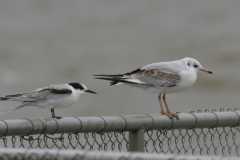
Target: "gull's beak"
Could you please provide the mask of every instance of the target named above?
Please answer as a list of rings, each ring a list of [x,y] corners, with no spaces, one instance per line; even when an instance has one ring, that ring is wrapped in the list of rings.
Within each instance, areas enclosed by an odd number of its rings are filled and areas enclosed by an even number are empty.
[[[85,92],[96,94],[98,94],[96,92],[89,90],[85,90]]]
[[[200,71],[208,73],[213,74],[210,70],[206,69],[200,69]]]

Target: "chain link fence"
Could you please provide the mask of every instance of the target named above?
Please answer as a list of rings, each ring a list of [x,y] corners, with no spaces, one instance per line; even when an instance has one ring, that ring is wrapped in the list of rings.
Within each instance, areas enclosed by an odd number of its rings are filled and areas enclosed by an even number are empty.
[[[208,155],[231,156],[240,156],[239,150],[240,144],[240,133],[238,127],[231,128],[227,127],[227,128],[202,129],[196,129],[188,130],[182,129],[178,130],[160,131],[147,131],[145,135],[145,148],[146,152],[153,153],[179,154],[198,155]]]
[[[142,115],[120,116],[98,117],[65,117],[59,120],[50,118],[27,119],[11,120],[0,120],[0,148],[42,149],[72,149],[90,151],[88,150],[109,151],[134,151],[134,144],[136,150],[140,147],[146,152],[151,153],[178,154],[197,155],[239,156],[240,156],[239,150],[240,146],[240,133],[239,129],[240,121],[240,112],[235,109],[233,111],[229,110],[225,111],[221,108],[220,112],[206,110],[202,114],[199,110],[197,113],[185,113],[179,114],[180,120],[170,119],[163,115]],[[136,134],[141,134],[140,130],[142,130],[144,139]],[[132,135],[135,139],[131,141]]]
[[[194,154],[208,155],[239,156],[240,140],[240,133],[238,127],[230,128],[229,127],[223,129],[219,128],[211,129],[173,130],[153,131],[146,131],[145,133],[144,144],[145,152],[152,153],[177,154],[183,154],[196,155]],[[128,151],[128,133],[126,132],[118,133],[114,132],[112,133],[101,133],[103,134],[94,133],[63,134],[47,135],[43,134],[39,135],[20,136],[16,136],[4,137],[0,138],[1,148],[20,148],[63,149],[93,150],[106,151]]]
[[[112,133],[100,133],[102,134],[94,133],[87,133],[65,134],[58,134],[50,135],[42,134],[38,135],[18,136],[2,137],[0,143],[2,144],[1,148],[25,148],[58,149],[72,149],[85,150],[114,151],[127,151],[128,145],[128,141],[127,132],[118,133],[114,132]]]

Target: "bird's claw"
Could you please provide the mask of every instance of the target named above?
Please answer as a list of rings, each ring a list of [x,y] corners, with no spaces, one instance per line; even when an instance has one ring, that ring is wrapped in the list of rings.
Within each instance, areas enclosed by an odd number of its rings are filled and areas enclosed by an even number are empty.
[[[53,117],[51,118],[61,119],[63,117]]]
[[[174,117],[179,120],[179,118],[178,114],[169,112],[170,113],[165,112],[161,114],[168,116],[171,120],[172,119],[174,118]]]

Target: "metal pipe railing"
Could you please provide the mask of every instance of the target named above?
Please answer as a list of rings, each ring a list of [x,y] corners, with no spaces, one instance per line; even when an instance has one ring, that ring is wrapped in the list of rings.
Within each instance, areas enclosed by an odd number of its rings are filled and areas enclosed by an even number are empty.
[[[169,119],[167,116],[158,114],[144,115],[134,115],[116,116],[82,117],[64,117],[60,119],[48,118],[23,119],[5,120],[0,120],[0,136],[28,135],[41,134],[68,133],[77,133],[96,132],[96,133],[107,132],[137,131],[143,128],[146,130],[157,130],[180,129],[207,128],[222,127],[234,127],[240,125],[240,111],[230,111],[226,112],[218,112],[196,113],[185,113],[179,114],[179,120],[173,119]]]
[[[240,158],[238,157],[229,157],[207,156],[185,155],[175,155],[157,154],[153,154],[134,152],[136,153],[130,152],[109,152],[91,151],[69,150],[57,150],[53,149],[49,150],[45,149],[0,149],[0,159],[9,159],[22,160],[20,159],[30,160],[34,159],[36,160],[55,159],[55,160],[59,159],[63,160],[64,159],[73,160],[77,159],[92,160],[107,160],[105,159],[112,160],[120,159],[129,160],[134,160],[138,159],[145,160],[178,160],[231,160],[239,160]]]

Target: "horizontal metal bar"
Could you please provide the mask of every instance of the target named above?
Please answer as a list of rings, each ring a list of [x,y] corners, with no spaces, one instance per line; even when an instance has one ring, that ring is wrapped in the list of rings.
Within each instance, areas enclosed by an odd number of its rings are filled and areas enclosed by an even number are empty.
[[[157,130],[180,129],[207,128],[222,127],[234,127],[240,125],[240,111],[229,111],[227,112],[223,112],[191,113],[185,113],[179,114],[179,120],[175,119],[170,119],[166,116],[157,114],[145,115],[136,115],[114,116],[90,117],[64,117],[60,119],[48,118],[24,119],[4,120],[0,120],[0,136],[26,135],[41,134],[68,133],[75,133],[98,132],[96,133],[105,132],[113,132],[132,131],[136,131],[142,128],[145,128],[145,130]]]
[[[76,159],[93,160],[91,159],[100,160],[107,160],[105,159],[112,160],[121,159],[130,160],[134,160],[138,159],[145,160],[170,160],[168,159],[175,160],[228,160],[239,160],[240,158],[238,157],[226,157],[210,156],[206,156],[184,155],[176,155],[156,154],[152,154],[137,152],[110,152],[92,151],[70,150],[40,149],[0,149],[0,159],[27,159],[25,160],[32,159],[40,160],[51,159],[67,159],[69,160]]]

